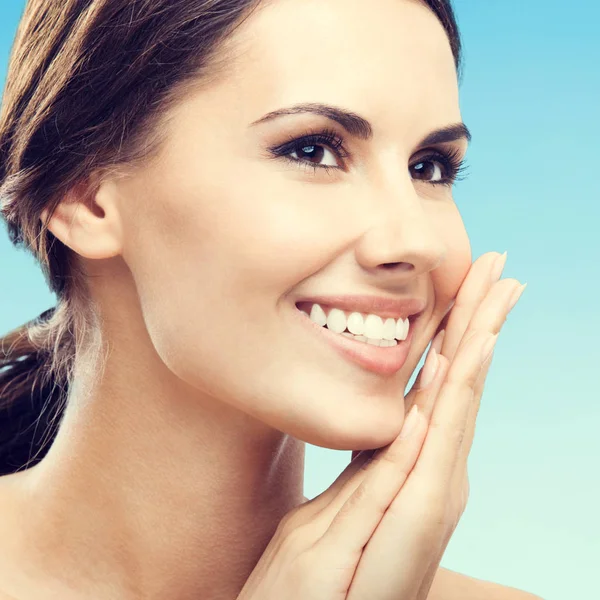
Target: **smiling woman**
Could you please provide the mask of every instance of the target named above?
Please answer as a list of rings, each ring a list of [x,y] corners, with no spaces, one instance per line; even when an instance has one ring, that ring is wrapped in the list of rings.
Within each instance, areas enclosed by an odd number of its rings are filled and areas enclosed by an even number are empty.
[[[59,304],[3,338],[0,377],[0,598],[160,598],[363,600],[517,599],[533,596],[438,569],[440,560],[467,501],[466,461],[491,347],[521,288],[512,280],[499,280],[504,258],[493,252],[472,263],[469,241],[451,189],[461,175],[470,135],[459,110],[460,41],[452,9],[447,0],[276,0],[64,0],[28,0],[14,42],[0,116],[0,202],[12,241],[34,253]],[[303,497],[304,443],[342,450],[383,449],[368,467],[362,452],[326,492],[309,502]],[[432,338],[441,330],[414,389],[403,399],[403,390]]]

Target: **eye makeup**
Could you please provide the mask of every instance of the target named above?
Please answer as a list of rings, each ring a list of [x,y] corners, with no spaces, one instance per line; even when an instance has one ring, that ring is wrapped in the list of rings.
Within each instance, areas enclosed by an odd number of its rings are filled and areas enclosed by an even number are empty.
[[[300,168],[307,169],[312,168],[314,174],[319,170],[324,170],[329,174],[334,170],[344,170],[344,159],[351,157],[350,153],[346,148],[344,138],[334,130],[330,128],[305,131],[303,134],[290,136],[284,143],[268,148],[270,158],[285,160]],[[461,153],[459,149],[455,147],[440,146],[440,147],[420,150],[417,159],[412,160],[409,170],[413,179],[433,185],[441,185],[450,187],[457,181],[465,178],[463,174],[467,168],[465,160],[460,157]],[[342,162],[342,166],[323,165],[318,162],[310,162],[315,159],[322,160],[323,152],[318,150],[324,147],[328,148],[336,158]],[[302,154],[306,155],[317,154],[306,158],[300,158]],[[293,153],[298,154],[298,158],[290,157]]]

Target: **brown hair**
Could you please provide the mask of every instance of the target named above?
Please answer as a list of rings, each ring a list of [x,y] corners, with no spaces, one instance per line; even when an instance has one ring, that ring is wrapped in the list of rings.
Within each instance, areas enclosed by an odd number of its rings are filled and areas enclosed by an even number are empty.
[[[228,42],[234,32],[265,0],[61,0],[28,0],[13,45],[0,115],[0,213],[7,224],[10,241],[34,253],[50,288],[57,296],[57,305],[0,339],[0,475],[30,467],[42,459],[56,434],[74,372],[75,357],[92,348],[99,348],[99,333],[83,270],[76,254],[51,234],[46,224],[63,197],[81,183],[89,187],[90,173],[106,173],[148,158],[161,146],[160,118],[192,82],[215,81],[233,61],[234,50]],[[459,73],[461,48],[457,25],[449,0],[423,0],[445,27]],[[48,213],[44,224],[40,216],[45,209]]]

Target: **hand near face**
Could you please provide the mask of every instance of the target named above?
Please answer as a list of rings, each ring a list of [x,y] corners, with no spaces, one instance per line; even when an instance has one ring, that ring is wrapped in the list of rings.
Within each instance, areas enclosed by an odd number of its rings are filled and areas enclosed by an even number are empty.
[[[275,597],[358,600],[425,600],[445,549],[465,509],[468,496],[467,458],[472,444],[476,416],[497,335],[522,290],[518,282],[509,279],[498,281],[504,261],[495,253],[487,253],[474,263],[457,296],[455,304],[438,329],[445,332],[438,353],[432,348],[415,384],[406,397],[408,408],[419,408],[406,422],[400,435],[390,444],[372,454],[368,450],[359,453],[332,485],[320,495],[290,512],[284,519],[239,596],[239,600],[269,600]]]

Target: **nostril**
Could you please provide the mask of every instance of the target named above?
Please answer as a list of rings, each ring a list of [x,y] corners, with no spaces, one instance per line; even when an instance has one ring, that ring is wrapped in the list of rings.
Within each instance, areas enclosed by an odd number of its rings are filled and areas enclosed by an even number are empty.
[[[397,269],[403,271],[408,271],[415,268],[412,263],[402,262],[397,262],[395,263],[385,263],[381,265],[385,270]]]

